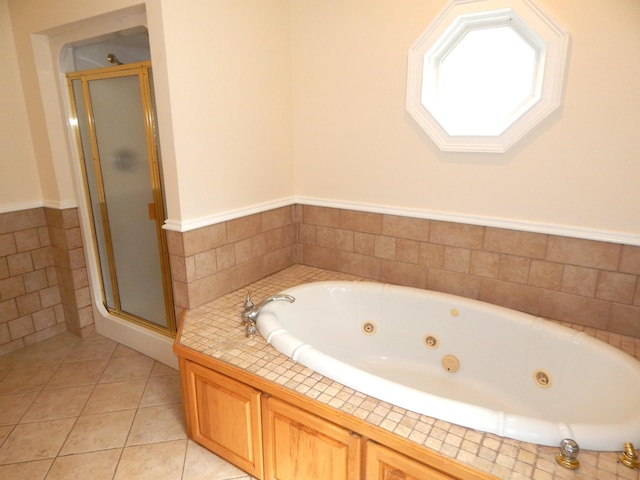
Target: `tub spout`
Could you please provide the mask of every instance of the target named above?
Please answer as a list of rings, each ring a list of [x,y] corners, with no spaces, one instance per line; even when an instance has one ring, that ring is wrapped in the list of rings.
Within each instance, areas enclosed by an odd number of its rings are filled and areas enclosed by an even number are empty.
[[[289,295],[285,294],[279,294],[268,297],[258,304],[243,313],[242,316],[245,322],[250,321],[255,321],[261,310],[265,306],[269,303],[273,301],[278,301],[283,300],[292,303],[295,301],[295,298]]]
[[[246,336],[252,339],[257,331],[256,324],[257,318],[262,308],[272,301],[280,301],[284,300],[292,304],[295,300],[294,296],[285,294],[276,294],[265,299],[256,305],[248,309],[245,307],[245,311],[241,314],[242,320],[245,325]],[[248,295],[245,301],[245,305],[252,303]]]

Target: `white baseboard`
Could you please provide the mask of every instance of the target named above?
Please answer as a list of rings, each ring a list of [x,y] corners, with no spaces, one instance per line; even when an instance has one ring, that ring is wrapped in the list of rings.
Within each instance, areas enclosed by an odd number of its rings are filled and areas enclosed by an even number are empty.
[[[110,316],[103,315],[96,309],[94,309],[94,316],[96,332],[127,347],[137,351],[145,355],[173,368],[178,369],[178,361],[172,350],[173,346],[173,339],[153,331],[123,320]]]

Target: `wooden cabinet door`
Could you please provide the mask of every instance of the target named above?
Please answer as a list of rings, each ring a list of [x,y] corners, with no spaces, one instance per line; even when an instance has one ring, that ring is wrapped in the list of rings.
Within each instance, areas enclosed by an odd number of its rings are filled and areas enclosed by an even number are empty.
[[[180,369],[183,385],[185,409],[189,434],[192,439],[255,477],[262,478],[262,446],[260,404],[261,392],[255,389],[209,369],[184,359],[180,359]]]
[[[356,480],[360,478],[360,458],[361,444],[360,438],[347,430],[287,403],[271,397],[264,397],[263,402],[263,421],[265,480]]]
[[[366,448],[366,469],[365,478],[368,480],[454,480],[455,478],[442,473],[386,447],[369,441]]]

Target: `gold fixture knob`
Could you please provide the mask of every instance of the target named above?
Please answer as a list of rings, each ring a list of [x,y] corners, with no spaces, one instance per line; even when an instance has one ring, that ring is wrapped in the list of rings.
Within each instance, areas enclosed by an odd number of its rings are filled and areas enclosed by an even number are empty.
[[[624,443],[624,450],[618,457],[621,463],[625,466],[629,468],[636,469],[640,468],[640,462],[637,454],[632,443]]]
[[[564,438],[560,443],[560,453],[556,455],[556,460],[558,464],[565,468],[572,470],[579,468],[580,463],[577,458],[580,449],[578,445],[574,440],[569,438]]]

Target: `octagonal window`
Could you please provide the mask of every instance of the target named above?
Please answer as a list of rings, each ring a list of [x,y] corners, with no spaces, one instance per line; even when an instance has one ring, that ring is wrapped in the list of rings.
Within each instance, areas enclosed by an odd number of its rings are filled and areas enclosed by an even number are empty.
[[[471,2],[464,0],[453,0],[410,48],[407,93],[407,110],[443,151],[488,151],[503,152],[525,135],[560,105],[568,41],[568,36],[528,0],[510,0],[507,8],[483,10],[490,0]]]
[[[439,67],[426,72],[427,76],[431,75],[430,82],[423,89],[423,105],[430,110],[449,135],[500,135],[519,113],[529,108],[539,96],[536,91],[537,58],[535,48],[509,26],[470,30],[439,62]]]

